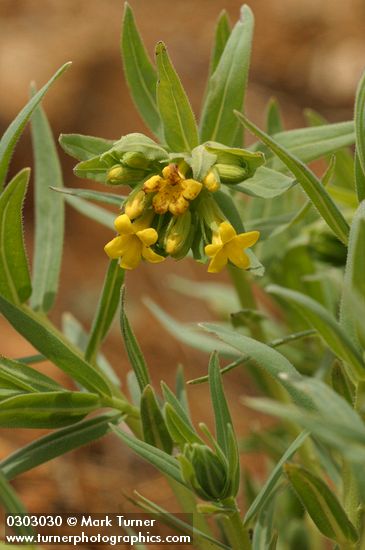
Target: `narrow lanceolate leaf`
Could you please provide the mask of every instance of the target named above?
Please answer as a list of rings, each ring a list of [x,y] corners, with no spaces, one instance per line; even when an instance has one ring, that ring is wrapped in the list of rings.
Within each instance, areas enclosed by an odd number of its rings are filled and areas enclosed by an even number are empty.
[[[231,27],[228,16],[227,12],[223,10],[220,15],[218,19],[215,31],[215,35],[213,47],[211,56],[209,74],[213,74],[219,62],[229,37],[231,33]]]
[[[356,299],[363,304],[365,304],[365,285],[364,281],[365,267],[365,201],[363,201],[358,208],[351,225],[348,251],[340,313],[340,322],[342,326],[355,345],[360,348],[358,339],[357,328],[359,321],[358,317],[353,308],[353,300]],[[360,323],[363,323],[363,319],[361,319]]]
[[[116,434],[119,437],[123,440],[126,445],[142,458],[154,466],[163,473],[168,475],[181,484],[185,485],[180,472],[180,467],[178,461],[168,454],[124,432],[119,428],[115,426],[111,426],[111,428]]]
[[[74,196],[79,197],[83,199],[90,200],[106,204],[110,204],[114,206],[121,207],[126,197],[121,195],[106,192],[102,192],[89,189],[71,188],[56,188],[51,186],[50,189],[59,193]]]
[[[355,184],[357,196],[358,200],[361,201],[365,200],[365,173],[363,170],[359,160],[358,154],[355,150],[354,162],[354,166]]]
[[[228,424],[233,425],[231,416],[228,407],[224,392],[218,356],[216,352],[213,352],[209,364],[209,384],[212,404],[214,412],[216,433],[216,438],[219,445],[227,457],[228,451]]]
[[[124,343],[130,363],[136,376],[141,392],[150,382],[150,378],[147,365],[141,350],[131,327],[125,311],[125,289],[123,286],[122,292],[120,322]]]
[[[55,428],[65,426],[76,422],[100,406],[99,397],[95,394],[81,392],[59,391],[48,392],[24,394],[17,395],[1,401],[0,406],[0,426],[8,428]]]
[[[263,510],[268,502],[276,485],[282,474],[283,465],[294,456],[296,452],[301,446],[310,433],[306,431],[300,434],[290,445],[272,471],[269,477],[260,491],[252,503],[244,518],[244,523],[248,524],[255,515]]]
[[[108,383],[103,376],[99,373],[81,357],[77,351],[63,339],[62,335],[55,330],[47,321],[41,321],[39,317],[30,310],[22,309],[14,305],[1,296],[0,298],[0,311],[15,329],[31,344],[41,353],[61,369],[77,381],[85,388],[92,392],[95,392],[107,396],[111,396],[111,391]]]
[[[72,63],[67,63],[61,67],[41,90],[30,99],[30,100],[20,112],[7,129],[0,140],[0,191],[4,183],[13,151],[20,136],[31,115],[46,93],[51,85],[64,73],[71,64]]]
[[[22,221],[22,209],[30,174],[29,169],[24,169],[15,176],[0,196],[0,294],[13,303],[21,303],[28,299],[31,292],[31,285],[28,264],[24,245]]]
[[[158,404],[153,388],[149,385],[147,385],[142,394],[140,404],[140,409],[143,432],[145,442],[164,451],[169,454],[171,454],[173,446],[173,442],[170,435]]]
[[[361,356],[349,337],[343,329],[338,321],[320,304],[311,298],[299,292],[277,286],[278,285],[270,285],[267,289],[267,291],[290,303],[318,332],[333,352],[348,365],[350,378],[353,379],[365,379],[365,366]]]
[[[120,413],[110,412],[76,423],[71,426],[60,429],[36,440],[11,454],[0,463],[0,467],[7,479],[12,479],[21,473],[25,472],[81,446],[95,441],[105,435],[110,431],[110,424],[118,422],[121,418]]]
[[[133,100],[137,108],[145,123],[157,137],[163,139],[162,127],[156,99],[156,92],[157,76],[156,71],[149,58],[135,23],[133,12],[127,3],[125,7],[121,39],[121,51],[125,75]]]
[[[198,443],[202,444],[204,443],[200,437],[197,434],[194,429],[191,425],[185,418],[180,416],[178,413],[170,403],[166,403],[164,409],[165,418],[167,427],[172,438],[174,442],[181,446],[182,450],[186,443],[191,443],[189,444]]]
[[[124,270],[120,268],[118,260],[112,260],[109,264],[97,309],[93,322],[85,354],[86,360],[92,362],[95,360],[100,346],[108,332],[113,320],[117,309],[119,305],[120,290],[124,279]]]
[[[360,183],[360,177],[356,178],[358,198],[360,202],[365,199],[365,187],[364,183],[365,173],[365,71],[358,86],[355,105],[355,121],[356,143],[356,154],[359,165],[357,171],[361,168],[360,174],[362,171],[361,185],[357,185]]]
[[[280,145],[268,135],[252,123],[240,113],[236,112],[236,115],[241,122],[268,147],[272,150],[294,175],[301,186],[328,225],[341,241],[347,244],[349,231],[349,227],[345,219],[319,180],[312,171],[308,168],[297,158],[285,148]]]
[[[110,229],[114,228],[115,215],[109,211],[104,208],[91,203],[85,199],[75,196],[65,194],[64,198],[68,204],[69,204],[76,210],[88,218],[101,224]]]
[[[336,496],[322,480],[310,472],[299,465],[291,464],[285,465],[285,471],[292,486],[314,522],[323,535],[335,541],[341,545],[348,543],[355,543],[358,539],[358,534],[355,528],[347,516]]]
[[[201,118],[200,131],[201,142],[210,141],[216,141],[229,146],[234,145],[239,126],[233,112],[235,110],[241,111],[243,107],[249,68],[254,21],[252,13],[248,6],[244,5],[241,11],[240,19],[234,27],[214,72],[210,78]]]
[[[18,496],[10,484],[7,480],[1,469],[0,472],[0,501],[3,505],[7,513],[12,514],[26,514],[27,512],[24,506],[20,500]],[[31,536],[33,533],[32,527],[23,526],[22,523],[19,527],[15,527],[15,532],[19,535],[27,535]],[[8,548],[8,545],[5,546]]]
[[[18,391],[25,392],[59,391],[63,388],[56,382],[47,376],[28,366],[17,361],[0,356],[0,387],[17,389]]]
[[[279,104],[276,98],[271,98],[267,105],[266,116],[266,120],[267,134],[272,135],[283,131],[283,126],[280,109]]]
[[[174,151],[190,151],[199,144],[198,132],[194,116],[186,93],[168,55],[165,45],[160,41],[156,47],[156,60],[158,72],[157,93],[157,101],[162,121],[165,140],[169,147]]]
[[[113,147],[114,141],[96,137],[76,134],[61,134],[59,138],[59,143],[65,152],[74,158],[80,161],[84,161],[100,155],[104,153]]]
[[[63,248],[64,232],[64,204],[63,197],[49,189],[50,185],[59,188],[63,188],[63,182],[61,168],[51,130],[44,111],[39,106],[34,112],[31,123],[35,168],[34,182],[35,188],[35,242],[33,268],[33,291],[30,302],[33,309],[47,313],[53,305],[57,293]]]

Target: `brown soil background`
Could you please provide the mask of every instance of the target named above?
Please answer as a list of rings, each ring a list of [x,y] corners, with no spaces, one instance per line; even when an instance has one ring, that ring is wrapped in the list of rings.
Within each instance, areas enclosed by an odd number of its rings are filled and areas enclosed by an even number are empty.
[[[0,0],[0,131],[4,130],[27,100],[29,83],[34,80],[40,87],[60,65],[71,59],[74,65],[51,90],[44,103],[55,134],[73,132],[115,138],[132,131],[146,131],[128,95],[121,66],[118,43],[123,5],[119,0]],[[363,0],[321,0],[253,0],[249,3],[257,19],[247,109],[251,118],[262,124],[266,101],[274,95],[280,100],[288,129],[303,124],[302,108],[309,107],[316,109],[333,121],[352,118],[354,90],[365,64],[365,5]],[[14,483],[30,512],[126,512],[133,509],[122,495],[136,489],[171,511],[179,510],[167,485],[158,473],[141,461],[111,435],[102,440],[51,462],[17,478]],[[127,275],[128,311],[156,384],[162,379],[172,384],[177,363],[185,364],[187,379],[204,374],[207,368],[207,357],[172,339],[155,320],[142,303],[143,296],[150,296],[161,306],[182,321],[198,321],[216,318],[214,313],[197,300],[188,300],[174,293],[168,286],[168,275],[177,274],[195,280],[212,280],[204,268],[189,261],[177,263],[169,261],[157,266],[146,265]],[[195,112],[199,114],[216,18],[223,7],[227,9],[233,22],[238,16],[240,1],[203,0],[178,2],[130,0],[150,55],[157,40],[164,40],[190,97]],[[88,328],[94,311],[107,262],[102,246],[110,237],[110,232],[67,209],[66,241],[60,291],[52,317],[58,325],[63,312],[70,311]],[[242,372],[236,372],[225,378],[226,390],[239,434],[244,435],[261,421],[237,402],[240,395],[255,392]],[[0,353],[13,358],[34,352],[30,346],[0,318]],[[129,368],[117,325],[115,325],[103,349],[123,380]],[[1,458],[42,434],[41,430],[1,430]],[[189,394],[195,420],[211,423],[211,411],[206,386],[197,386],[190,389]],[[11,168],[11,174],[32,162],[29,131],[19,143]],[[73,161],[60,151],[66,185],[79,187],[88,184],[74,178],[72,172]],[[30,257],[32,248],[32,191],[25,208],[26,235]],[[262,476],[264,463],[259,457],[243,456],[245,466]],[[45,371],[64,383],[68,383],[63,374],[50,365],[44,365]]]

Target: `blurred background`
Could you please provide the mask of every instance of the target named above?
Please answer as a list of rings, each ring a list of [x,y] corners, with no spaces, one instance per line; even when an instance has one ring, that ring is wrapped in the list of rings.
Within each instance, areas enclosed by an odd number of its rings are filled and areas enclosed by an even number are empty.
[[[123,75],[119,50],[120,25],[124,4],[119,0],[0,0],[0,128],[1,134],[27,100],[30,81],[42,86],[61,64],[73,60],[73,66],[52,88],[44,103],[55,135],[72,132],[114,138],[133,131],[147,132],[131,101]],[[256,17],[256,26],[247,107],[248,115],[259,124],[263,123],[266,103],[273,95],[280,101],[287,129],[304,124],[303,109],[307,107],[317,110],[333,122],[352,118],[354,93],[365,63],[365,4],[363,0],[321,0],[251,0],[250,5]],[[130,494],[134,487],[171,511],[177,511],[177,505],[158,473],[138,460],[112,436],[50,463],[16,479],[15,484],[31,512],[115,512],[132,510],[122,493]],[[198,301],[188,301],[169,287],[169,277],[174,274],[196,280],[213,280],[204,267],[187,260],[179,263],[168,261],[156,266],[144,265],[127,276],[128,312],[156,382],[163,379],[172,385],[177,362],[184,363],[187,379],[206,373],[207,357],[173,340],[152,316],[143,304],[143,296],[151,296],[162,307],[182,321],[200,321],[214,318],[214,313]],[[225,7],[234,23],[239,14],[240,0],[186,0],[182,2],[167,0],[130,0],[137,22],[151,56],[156,41],[164,40],[191,100],[194,111],[198,115],[204,90],[215,23],[220,11]],[[90,221],[68,208],[64,257],[60,293],[51,318],[59,325],[63,312],[70,311],[88,330],[108,261],[102,247],[111,237],[110,231]],[[242,408],[238,401],[240,394],[253,392],[243,373],[235,371],[224,380],[239,434],[243,435],[259,423],[253,413]],[[0,318],[0,353],[14,358],[31,353],[31,348]],[[129,367],[116,324],[103,350],[123,380]],[[208,422],[211,414],[206,387],[199,385],[189,390],[195,420]],[[41,431],[2,431],[1,457],[41,434]],[[11,168],[12,174],[24,166],[32,166],[31,142],[28,130],[18,145]],[[72,172],[74,162],[60,150],[65,185],[81,187],[89,184],[75,179]],[[30,259],[32,248],[32,193],[30,189],[25,210],[26,236]],[[251,455],[243,458],[246,465],[260,474],[263,464]],[[49,365],[42,365],[43,369],[65,382],[64,376]],[[224,274],[217,279],[227,280]]]

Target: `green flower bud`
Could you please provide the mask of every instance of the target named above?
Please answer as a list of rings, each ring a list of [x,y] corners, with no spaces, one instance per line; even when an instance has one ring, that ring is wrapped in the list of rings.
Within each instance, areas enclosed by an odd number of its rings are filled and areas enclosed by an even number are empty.
[[[232,164],[225,164],[217,163],[214,167],[217,171],[219,175],[221,183],[232,184],[241,182],[248,177],[248,173],[247,168],[242,165]]]
[[[186,480],[200,497],[205,500],[218,500],[226,498],[230,495],[229,489],[230,485],[227,478],[228,474],[227,465],[206,445],[196,443],[191,445],[186,446],[184,453],[186,461],[190,463],[194,476]]]
[[[142,153],[138,152],[128,152],[123,155],[121,160],[123,165],[133,168],[145,170],[147,171],[149,168],[151,163],[150,160],[145,157]]]
[[[179,259],[185,256],[188,252],[190,248],[193,235],[191,220],[191,214],[188,209],[185,213],[172,219],[167,228],[164,241],[164,247],[167,254]]]
[[[119,164],[113,166],[108,170],[107,175],[107,183],[113,185],[134,185],[144,179],[147,173],[143,170],[135,169],[124,166]]]

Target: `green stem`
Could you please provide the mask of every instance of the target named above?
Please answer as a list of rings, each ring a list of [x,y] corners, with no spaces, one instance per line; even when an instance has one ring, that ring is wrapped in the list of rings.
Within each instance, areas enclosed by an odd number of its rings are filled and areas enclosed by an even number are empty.
[[[248,530],[244,526],[237,503],[234,498],[230,497],[221,502],[226,506],[234,509],[231,515],[224,515],[222,523],[224,531],[228,539],[232,550],[251,550],[252,547]]]

